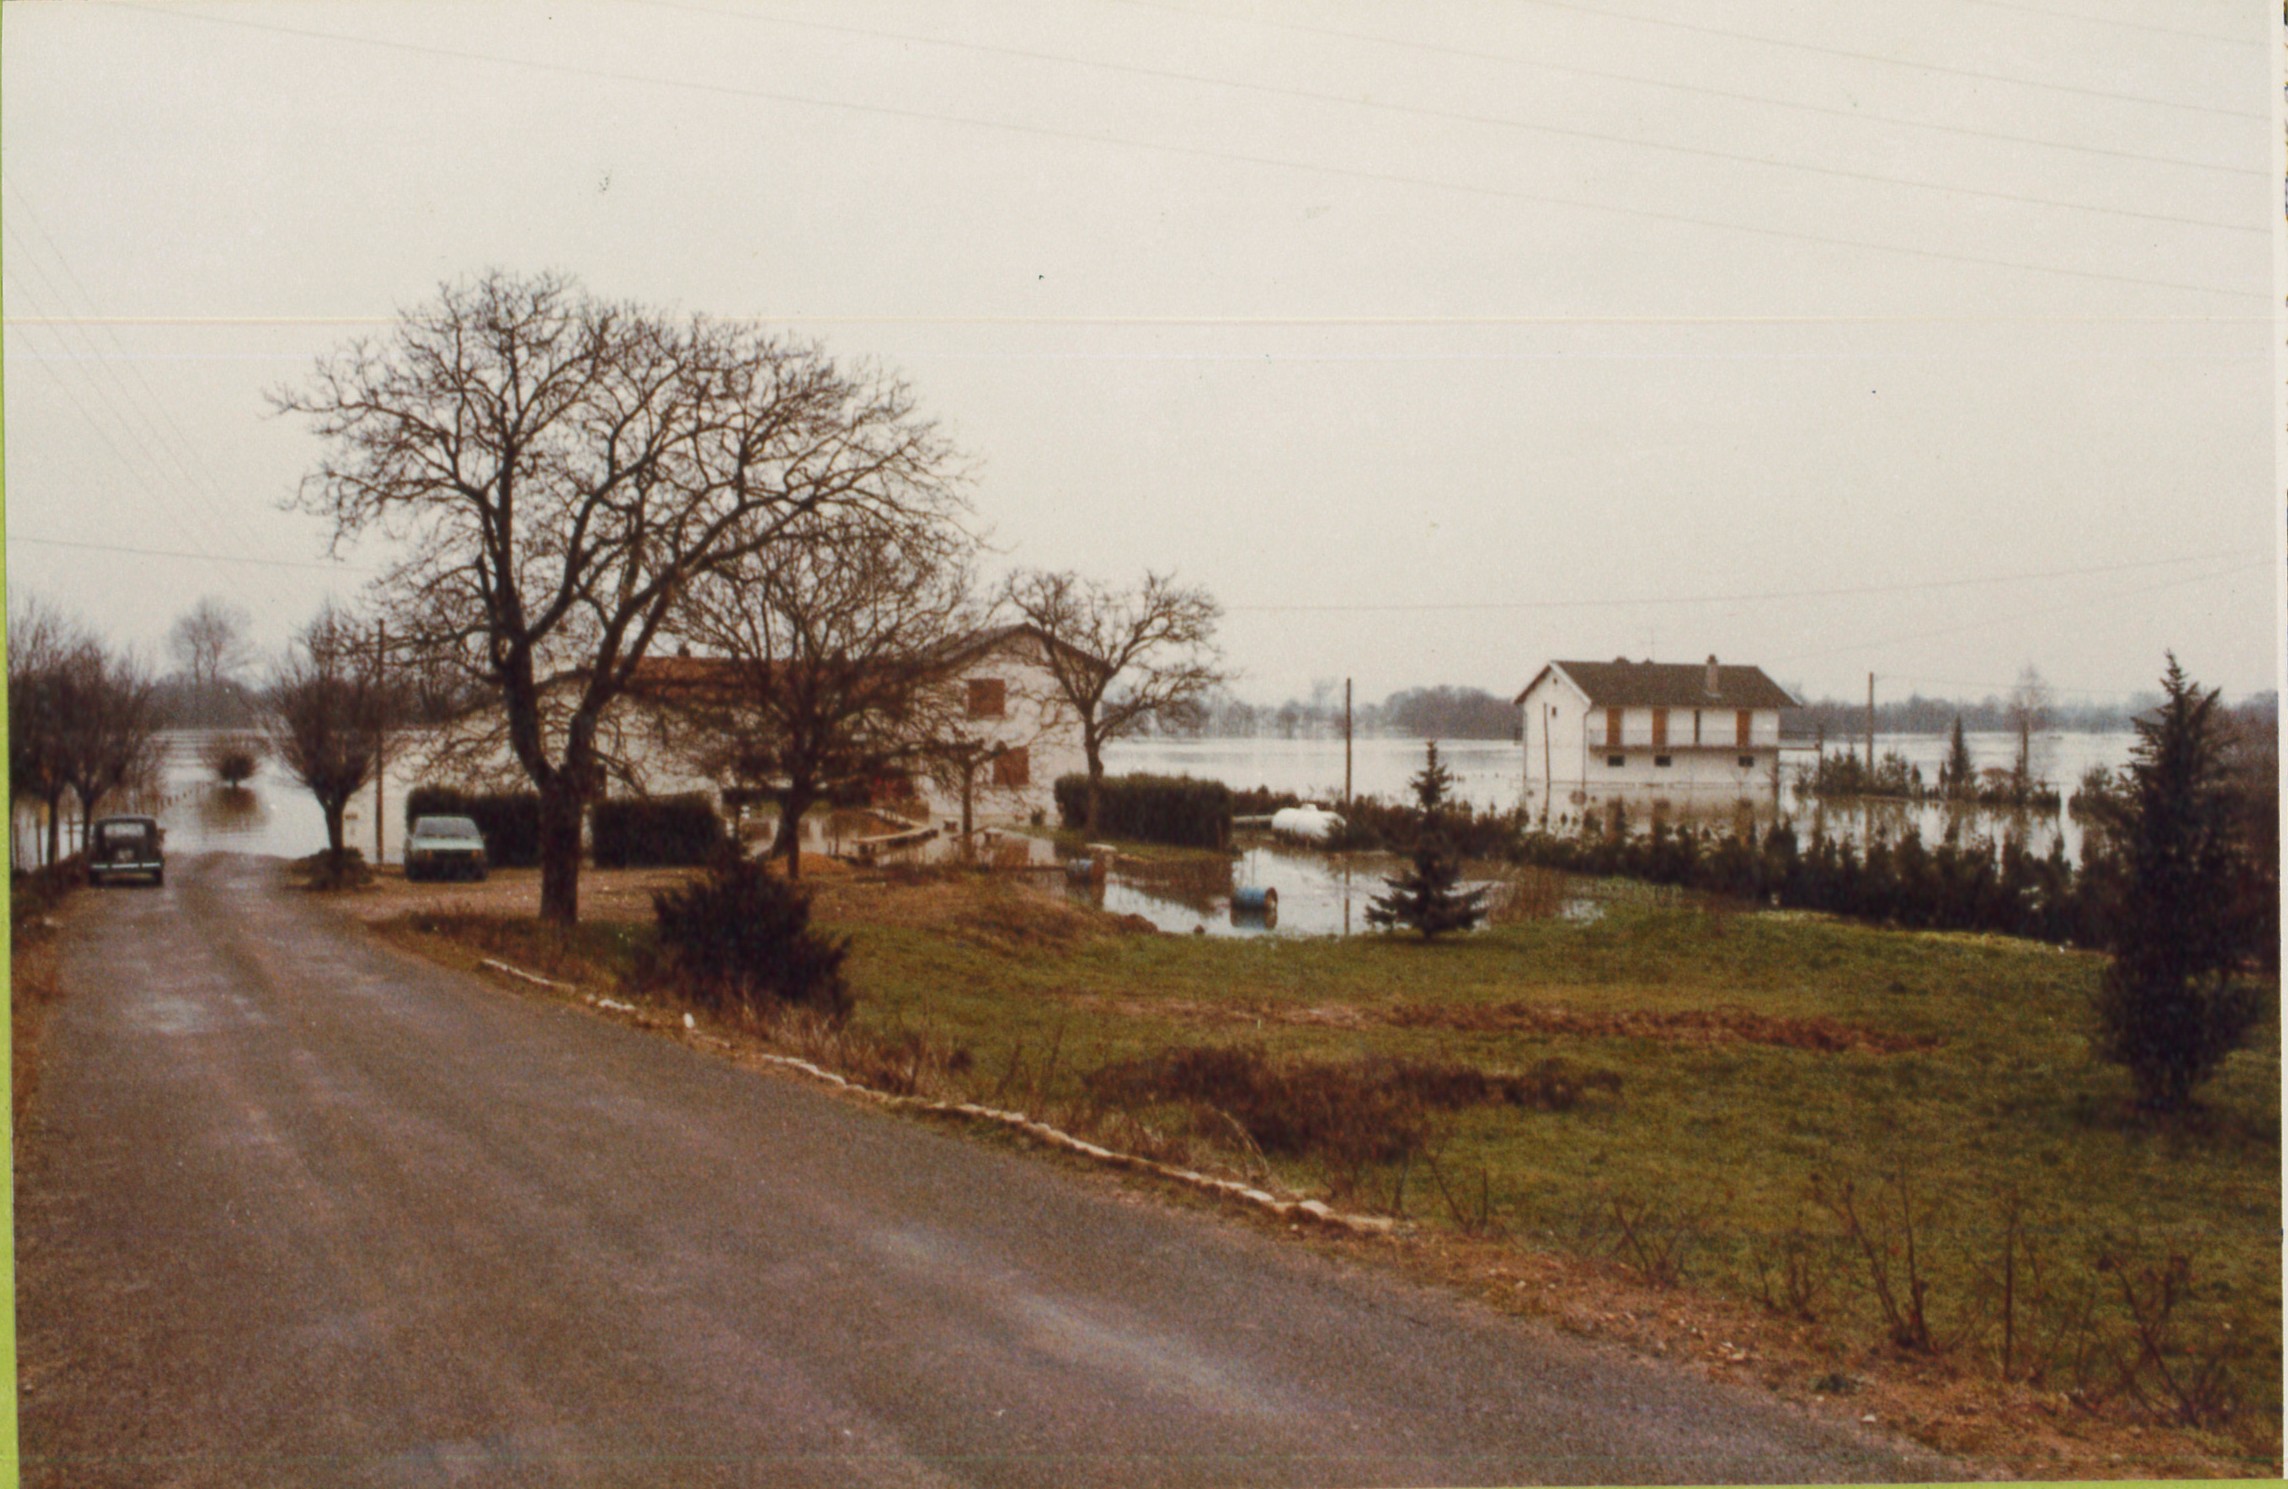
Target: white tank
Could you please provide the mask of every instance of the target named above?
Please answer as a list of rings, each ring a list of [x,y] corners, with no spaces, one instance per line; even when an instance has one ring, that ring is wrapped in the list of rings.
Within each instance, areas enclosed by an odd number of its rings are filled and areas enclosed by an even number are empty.
[[[1344,825],[1343,817],[1312,802],[1298,807],[1282,808],[1271,816],[1270,828],[1276,834],[1309,841],[1322,841]]]

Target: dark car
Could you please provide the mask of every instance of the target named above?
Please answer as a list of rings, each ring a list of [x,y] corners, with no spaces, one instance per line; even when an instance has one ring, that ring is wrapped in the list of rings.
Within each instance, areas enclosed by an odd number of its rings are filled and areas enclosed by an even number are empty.
[[[87,879],[92,886],[122,876],[148,876],[154,885],[164,885],[163,831],[155,819],[147,816],[112,816],[99,819],[93,824],[87,851]]]
[[[480,880],[485,877],[487,865],[483,835],[473,820],[464,816],[422,816],[415,820],[405,848],[405,875],[409,881],[433,877],[464,876]]]

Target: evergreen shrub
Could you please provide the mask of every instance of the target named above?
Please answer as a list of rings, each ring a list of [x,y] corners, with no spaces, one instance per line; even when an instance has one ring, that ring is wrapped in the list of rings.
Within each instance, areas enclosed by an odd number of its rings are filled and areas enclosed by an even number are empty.
[[[1234,795],[1224,783],[1191,778],[1136,774],[1104,777],[1100,790],[1100,815],[1096,830],[1102,836],[1173,845],[1221,849],[1229,846]],[[1055,798],[1064,827],[1078,831],[1086,822],[1087,776],[1073,773],[1059,778],[1054,785]]]
[[[679,888],[653,894],[657,931],[655,948],[636,980],[670,987],[699,1005],[724,1012],[760,1012],[774,1004],[806,1007],[838,1023],[847,1018],[855,999],[841,971],[849,944],[811,929],[809,897],[762,864],[727,848],[716,857],[708,873]]]
[[[724,823],[709,798],[697,793],[655,798],[619,798],[596,803],[589,814],[592,861],[600,868],[655,866],[693,866],[707,863],[726,841]]]

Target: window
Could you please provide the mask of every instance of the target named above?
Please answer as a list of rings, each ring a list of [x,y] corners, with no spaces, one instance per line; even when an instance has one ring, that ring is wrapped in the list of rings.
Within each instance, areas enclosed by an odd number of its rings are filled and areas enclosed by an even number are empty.
[[[1625,766],[1625,756],[1620,754],[1612,754],[1607,757],[1607,763],[1609,767],[1618,769]]]
[[[1028,747],[1019,746],[1002,752],[993,758],[993,777],[995,786],[1006,788],[1024,788],[1030,784]]]
[[[1655,757],[1654,761],[1655,767],[1666,768],[1672,766],[1672,756],[1663,754]]]
[[[1006,712],[1006,685],[1004,680],[993,678],[970,678],[967,683],[967,713],[970,718],[1002,718]]]
[[[1652,745],[1657,750],[1666,748],[1668,744],[1668,710],[1664,708],[1655,708],[1651,711],[1652,727]]]
[[[1743,754],[1738,757],[1738,765],[1744,769],[1752,769],[1756,763],[1753,755]]]
[[[1608,747],[1619,746],[1622,742],[1623,709],[1616,707],[1609,707],[1606,711],[1606,743]]]
[[[1736,742],[1739,747],[1744,749],[1750,746],[1752,742],[1753,714],[1751,710],[1742,709],[1737,711],[1736,720],[1737,737]]]

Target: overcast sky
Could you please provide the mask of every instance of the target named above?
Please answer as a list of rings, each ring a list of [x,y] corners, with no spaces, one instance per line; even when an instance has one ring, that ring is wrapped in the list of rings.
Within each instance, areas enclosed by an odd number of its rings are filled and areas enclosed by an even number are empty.
[[[154,651],[172,617],[204,592],[244,603],[268,645],[365,572],[325,566],[326,530],[281,508],[318,447],[262,398],[340,341],[484,267],[568,270],[601,295],[777,323],[897,368],[980,468],[976,511],[1012,561],[1120,578],[1169,567],[1219,596],[1239,693],[1271,701],[1350,674],[1364,697],[1432,681],[1514,691],[1549,657],[1751,661],[1815,694],[1995,693],[2034,663],[2072,700],[2149,687],[2172,646],[2196,676],[2236,694],[2275,685],[2280,534],[2272,363],[2274,9],[2231,0],[1487,0],[1483,3],[686,0],[540,5],[11,3],[0,10],[0,256],[4,271],[8,578]]]

